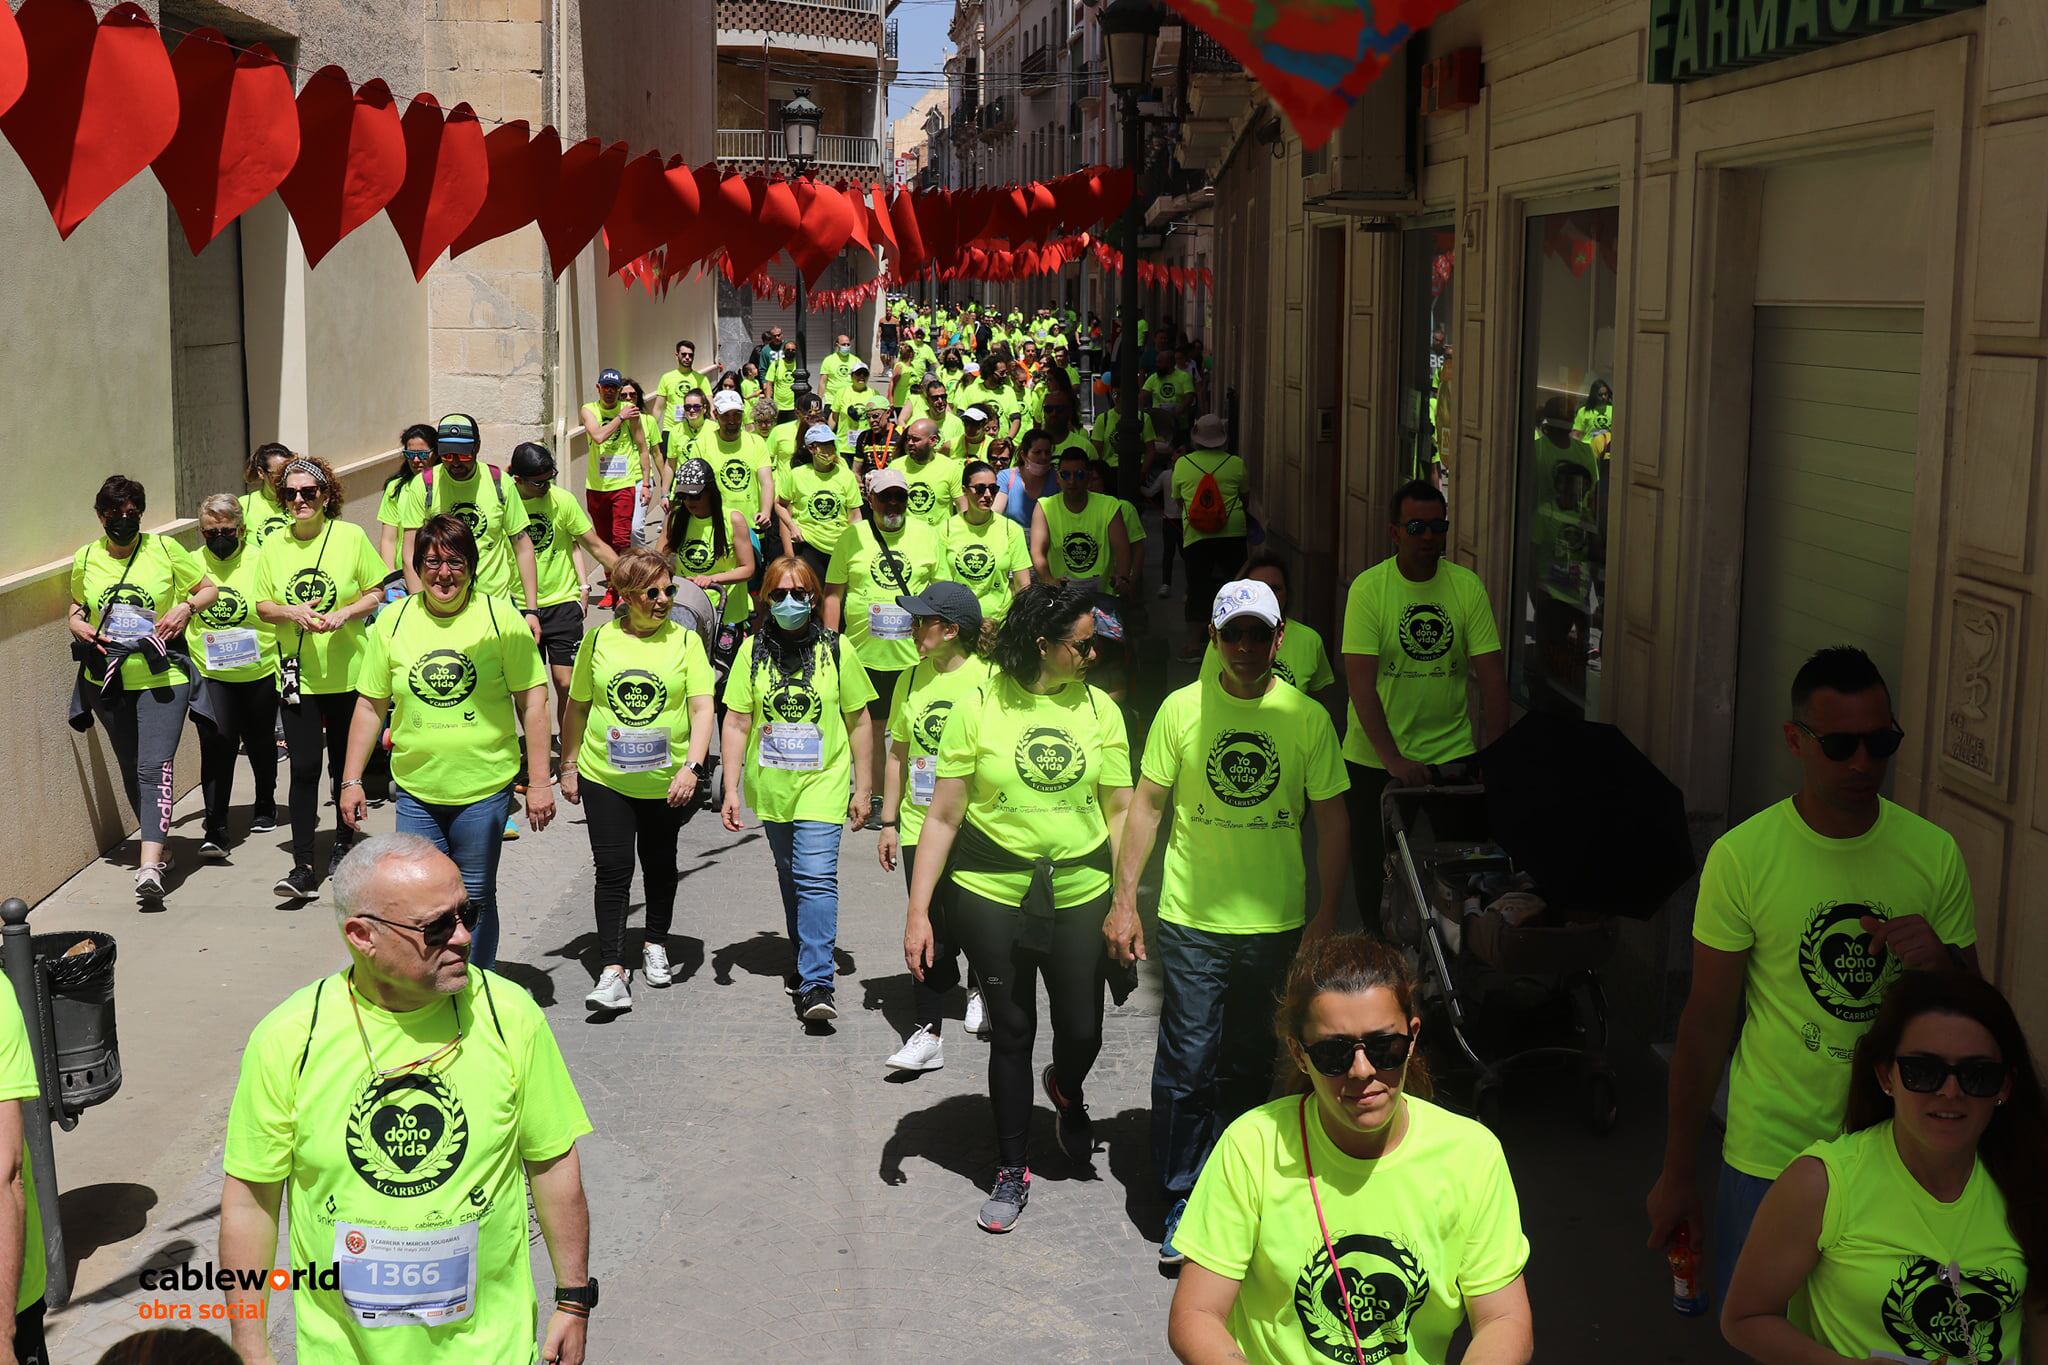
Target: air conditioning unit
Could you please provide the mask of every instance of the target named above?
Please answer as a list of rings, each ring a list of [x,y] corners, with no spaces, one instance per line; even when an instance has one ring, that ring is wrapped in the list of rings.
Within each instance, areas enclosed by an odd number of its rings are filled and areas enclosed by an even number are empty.
[[[1372,216],[1420,212],[1421,126],[1417,94],[1423,56],[1420,43],[1408,42],[1353,106],[1325,149],[1319,165],[1306,166],[1302,187],[1305,206],[1323,211]]]

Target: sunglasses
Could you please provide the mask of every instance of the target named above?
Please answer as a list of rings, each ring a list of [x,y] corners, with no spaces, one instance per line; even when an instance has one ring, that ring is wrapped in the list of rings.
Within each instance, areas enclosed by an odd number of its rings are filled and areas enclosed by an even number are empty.
[[[1894,1058],[1900,1082],[1907,1090],[1926,1095],[1938,1091],[1950,1075],[1954,1075],[1962,1092],[1968,1096],[1981,1099],[1995,1097],[2009,1075],[2009,1067],[2002,1061],[1986,1058],[1969,1058],[1953,1063],[1929,1054],[1901,1054]]]
[[[992,482],[967,486],[967,492],[971,495],[977,497],[993,497],[998,491],[998,485]]]
[[[1098,637],[1092,635],[1088,637],[1065,639],[1059,642],[1066,645],[1083,657],[1094,657],[1100,650],[1100,641]]]
[[[1823,735],[1816,732],[1803,722],[1795,721],[1799,729],[1815,740],[1825,757],[1834,762],[1846,762],[1853,758],[1859,746],[1866,748],[1873,759],[1888,759],[1902,746],[1904,735],[1896,720],[1889,728],[1868,732],[1833,732]]]
[[[458,924],[466,930],[474,930],[480,913],[475,903],[467,901],[423,925],[415,925],[365,913],[354,916],[391,927],[419,933],[425,946],[437,948],[444,946],[451,940]]]
[[[1245,642],[1260,646],[1270,644],[1274,637],[1274,629],[1266,624],[1230,624],[1217,628],[1218,640],[1227,645],[1234,645]]]
[[[1060,470],[1058,477],[1061,482],[1084,482],[1089,476],[1089,470]]]
[[[318,502],[324,497],[323,491],[316,487],[299,488],[287,487],[280,491],[280,497],[282,502]]]
[[[673,601],[678,593],[678,587],[673,584],[665,588],[649,587],[643,590],[643,595],[648,602]]]
[[[807,590],[799,589],[778,588],[770,591],[768,597],[771,602],[796,601],[811,602],[811,595]]]
[[[1405,531],[1411,535],[1420,535],[1432,532],[1439,535],[1447,534],[1451,526],[1448,518],[1440,517],[1435,519],[1409,519],[1402,524]]]
[[[1303,1045],[1303,1049],[1311,1064],[1318,1072],[1329,1077],[1338,1077],[1350,1072],[1356,1051],[1362,1047],[1374,1071],[1387,1072],[1398,1069],[1408,1059],[1413,1047],[1413,1035],[1406,1033],[1384,1033],[1360,1037],[1334,1037]]]

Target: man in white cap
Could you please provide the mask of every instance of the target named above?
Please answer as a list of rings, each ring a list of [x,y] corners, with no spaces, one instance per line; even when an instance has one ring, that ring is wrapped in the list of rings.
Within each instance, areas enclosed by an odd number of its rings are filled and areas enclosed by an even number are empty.
[[[1182,510],[1182,555],[1188,567],[1187,618],[1191,624],[1206,620],[1217,586],[1244,561],[1247,543],[1247,512],[1256,515],[1244,461],[1227,450],[1229,428],[1221,417],[1211,413],[1196,420],[1190,437],[1193,448],[1173,466],[1171,489]],[[1196,633],[1179,655],[1190,663],[1200,658],[1207,642]]]
[[[970,403],[962,408],[958,414],[962,424],[962,435],[952,454],[963,467],[970,462],[987,458],[989,412],[978,404]]]
[[[1112,909],[1103,929],[1111,954],[1120,964],[1156,956],[1164,987],[1152,1089],[1153,1165],[1170,1201],[1159,1260],[1180,1264],[1173,1236],[1202,1165],[1225,1125],[1269,1096],[1272,1004],[1303,936],[1334,931],[1348,864],[1348,831],[1344,795],[1350,784],[1334,725],[1323,707],[1273,675],[1285,619],[1271,587],[1249,578],[1226,584],[1215,597],[1209,634],[1222,666],[1167,697],[1152,723],[1120,850]],[[1138,888],[1170,795],[1174,813],[1160,891],[1157,933],[1148,949],[1137,907]],[[1301,834],[1305,815],[1316,821],[1316,913],[1309,920]]]
[[[718,431],[700,439],[695,454],[712,465],[723,507],[728,512],[739,512],[750,526],[757,530],[766,525],[772,514],[774,497],[769,454],[765,443],[758,435],[744,430],[745,400],[733,390],[720,390],[713,396],[713,413]]]

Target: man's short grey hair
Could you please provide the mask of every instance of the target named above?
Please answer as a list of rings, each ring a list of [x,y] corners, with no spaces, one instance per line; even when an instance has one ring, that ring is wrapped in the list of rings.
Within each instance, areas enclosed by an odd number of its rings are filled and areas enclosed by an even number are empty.
[[[433,842],[417,834],[394,832],[375,835],[359,842],[345,855],[333,877],[332,890],[338,925],[367,908],[370,885],[382,863],[392,860],[421,860],[431,856],[446,856]]]

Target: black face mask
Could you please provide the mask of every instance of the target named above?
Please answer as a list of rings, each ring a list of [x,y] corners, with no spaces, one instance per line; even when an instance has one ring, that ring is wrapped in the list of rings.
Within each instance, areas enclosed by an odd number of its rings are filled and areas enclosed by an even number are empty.
[[[220,530],[204,533],[205,544],[217,559],[226,560],[232,558],[238,551],[241,545],[241,533],[234,530]]]
[[[108,537],[113,544],[125,547],[135,542],[140,533],[140,515],[122,515],[108,518],[104,525]]]

